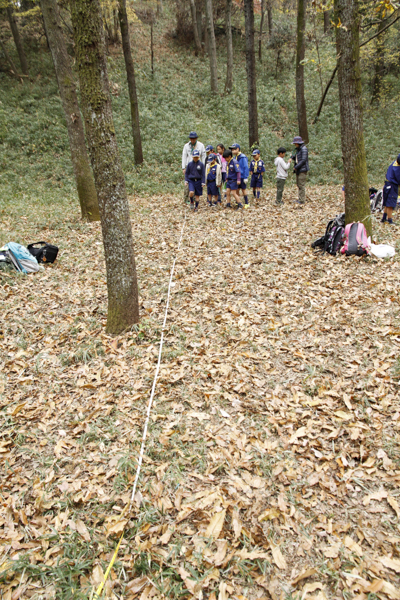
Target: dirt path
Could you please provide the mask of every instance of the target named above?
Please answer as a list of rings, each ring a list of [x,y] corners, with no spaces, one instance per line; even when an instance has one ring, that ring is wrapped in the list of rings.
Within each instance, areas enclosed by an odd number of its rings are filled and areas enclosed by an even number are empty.
[[[140,486],[117,561],[106,586],[109,597],[126,598],[234,598],[399,598],[400,546],[400,406],[398,390],[400,332],[398,298],[400,283],[398,255],[389,262],[314,255],[309,243],[322,232],[327,219],[341,210],[337,190],[314,188],[305,209],[279,212],[266,200],[244,212],[203,210],[188,216],[173,288],[162,364]],[[2,305],[0,383],[2,418],[0,449],[4,470],[1,487],[0,538],[3,553],[0,570],[4,598],[87,598],[87,588],[101,579],[126,518],[120,516],[129,499],[146,406],[154,373],[169,273],[182,222],[182,201],[171,198],[132,201],[134,238],[137,242],[143,318],[139,329],[114,340],[104,334],[106,294],[99,225],[73,224],[61,209],[42,236],[62,247],[59,264],[32,278],[0,275]],[[37,229],[14,218],[7,225],[25,243],[37,237]],[[377,240],[397,244],[398,231],[376,224]]]

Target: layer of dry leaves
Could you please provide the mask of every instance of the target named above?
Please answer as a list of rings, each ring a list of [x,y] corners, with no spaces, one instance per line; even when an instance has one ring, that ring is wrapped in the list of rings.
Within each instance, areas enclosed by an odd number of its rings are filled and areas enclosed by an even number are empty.
[[[0,571],[3,598],[82,598],[101,580],[124,525],[126,533],[106,587],[107,596],[127,599],[168,598],[253,599],[400,598],[400,447],[400,408],[398,391],[400,328],[398,315],[399,265],[397,256],[389,261],[314,255],[309,243],[323,232],[327,220],[342,210],[338,189],[313,188],[305,210],[276,210],[270,189],[257,206],[243,212],[206,210],[188,215],[173,288],[163,357],[140,484],[131,516],[123,513],[130,496],[149,393],[156,363],[169,274],[183,219],[182,199],[170,197],[133,198],[131,203],[140,287],[142,321],[139,329],[114,339],[104,333],[106,302],[105,275],[99,224],[80,224],[77,206],[38,215],[38,221],[11,215],[2,227],[26,243],[41,238],[60,246],[59,261],[33,277],[1,273],[0,395],[1,401],[1,454]],[[397,243],[398,230],[376,223],[375,236],[379,242]]]

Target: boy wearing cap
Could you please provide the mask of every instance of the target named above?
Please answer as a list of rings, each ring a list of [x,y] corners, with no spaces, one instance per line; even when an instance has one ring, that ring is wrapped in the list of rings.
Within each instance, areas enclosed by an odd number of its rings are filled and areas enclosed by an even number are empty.
[[[241,174],[241,181],[239,186],[239,190],[241,190],[243,195],[245,204],[245,208],[249,207],[248,201],[247,190],[246,188],[248,180],[249,172],[248,160],[246,155],[240,151],[240,144],[235,143],[228,147],[232,152],[239,165]]]
[[[205,149],[206,155],[206,163],[205,163],[207,166],[207,162],[209,157],[211,153],[214,153],[214,147],[211,145],[207,145]],[[215,153],[216,159],[216,160],[221,167],[221,160],[218,153],[216,155]]]
[[[196,211],[198,210],[199,198],[202,194],[202,189],[205,184],[205,166],[200,160],[200,154],[199,150],[193,150],[192,161],[188,163],[185,172],[185,186],[188,186],[191,206]]]
[[[200,159],[205,165],[206,158],[206,154],[204,146],[201,142],[198,141],[198,137],[196,132],[192,131],[189,135],[189,142],[185,144],[183,149],[182,156],[182,165],[183,175],[185,176],[187,166],[192,159],[192,154],[194,150],[198,150],[200,154]],[[184,200],[186,201],[188,198],[188,188],[185,184]]]
[[[290,166],[292,159],[289,159],[287,164],[284,159],[286,152],[286,148],[280,147],[277,151],[277,155],[278,155],[275,159],[274,163],[277,168],[277,172],[276,177],[277,185],[276,204],[279,205],[284,204],[282,199],[285,182],[288,176],[288,170]]]
[[[305,205],[306,195],[305,189],[307,177],[307,172],[309,171],[308,156],[308,150],[304,142],[300,136],[296,136],[292,143],[296,147],[296,151],[294,171],[296,175],[296,184],[298,188],[298,199],[295,204]]]
[[[207,160],[206,174],[208,201],[209,206],[217,205],[218,193],[218,188],[221,184],[222,180],[221,173],[221,166],[218,164],[216,155],[214,153],[210,153]]]
[[[400,153],[396,159],[389,167],[386,174],[386,180],[383,189],[383,215],[381,221],[382,223],[386,222],[389,224],[393,225],[394,223],[392,219],[393,210],[395,209],[397,204],[400,181]]]
[[[253,192],[254,199],[260,199],[260,189],[262,188],[263,184],[262,174],[265,172],[265,167],[264,163],[260,158],[260,151],[256,148],[252,153],[253,159],[250,164],[250,168],[249,171],[251,175],[251,179],[250,186],[252,188]]]
[[[235,199],[237,203],[237,208],[244,208],[240,201],[240,197],[238,193],[238,188],[241,182],[241,176],[239,164],[232,154],[232,150],[224,150],[223,156],[227,162],[226,194],[227,203],[225,208],[231,208],[230,198],[232,194]]]

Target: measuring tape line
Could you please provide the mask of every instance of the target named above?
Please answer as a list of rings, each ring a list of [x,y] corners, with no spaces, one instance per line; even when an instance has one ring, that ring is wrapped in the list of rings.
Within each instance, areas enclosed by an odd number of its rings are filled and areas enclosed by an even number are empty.
[[[142,441],[135,478],[127,514],[129,514],[131,510],[135,495],[142,465],[150,417],[161,361],[162,352],[164,340],[164,331],[166,324],[170,299],[170,292],[177,256],[175,256],[171,270],[168,288],[167,299],[163,323],[161,333],[158,360],[146,414],[146,418],[143,430]],[[105,573],[102,581],[95,592],[91,594],[91,599],[95,600],[99,600],[111,570],[117,557],[118,553],[124,534],[125,527],[124,527],[113,555]],[[176,254],[179,252],[183,236],[183,232],[185,227],[187,214],[186,208],[181,233],[177,249]]]

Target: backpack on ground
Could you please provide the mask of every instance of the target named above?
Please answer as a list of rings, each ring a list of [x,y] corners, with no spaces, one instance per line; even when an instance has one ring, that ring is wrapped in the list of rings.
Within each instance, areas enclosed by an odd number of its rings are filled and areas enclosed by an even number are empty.
[[[341,252],[347,256],[353,255],[362,256],[370,253],[371,242],[367,235],[366,229],[363,223],[357,222],[346,225],[345,230],[344,243]]]
[[[370,204],[371,212],[381,212],[383,208],[383,190],[381,189],[370,196]]]
[[[43,241],[33,243],[27,246],[28,250],[36,259],[40,263],[54,263],[57,257],[59,249],[57,246],[49,244]]]
[[[17,271],[22,272],[26,274],[35,272],[39,271],[39,265],[35,257],[31,255],[29,251],[25,247],[18,243],[10,242],[1,248],[0,250],[4,256],[10,260],[14,267]]]
[[[345,224],[345,213],[342,213],[329,221],[326,228],[325,233],[323,236],[314,241],[311,245],[312,249],[317,249],[322,252],[328,252],[328,246],[331,246],[330,239],[331,234],[333,229],[335,228],[335,233],[337,228],[344,228]]]
[[[344,235],[345,229],[341,226],[334,226],[331,230],[327,239],[324,246],[324,252],[326,252],[333,256],[335,256],[340,249],[343,242]]]

